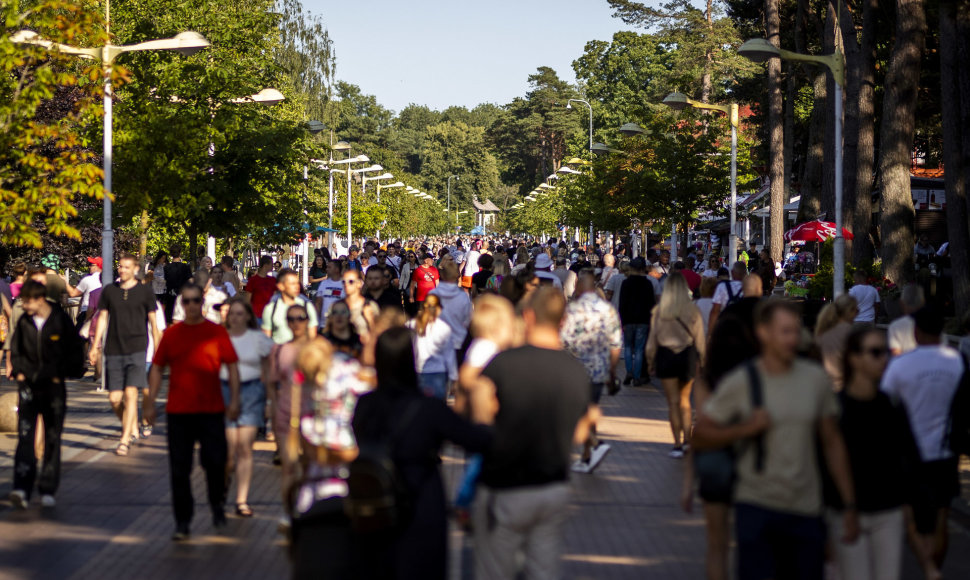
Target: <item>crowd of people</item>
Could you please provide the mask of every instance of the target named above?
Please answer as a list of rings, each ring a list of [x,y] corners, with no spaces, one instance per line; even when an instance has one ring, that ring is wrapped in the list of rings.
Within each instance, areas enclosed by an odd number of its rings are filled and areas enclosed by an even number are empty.
[[[254,443],[261,433],[276,443],[280,477],[280,530],[288,535],[294,578],[446,578],[448,516],[452,512],[474,538],[476,578],[558,578],[571,473],[593,475],[612,449],[597,433],[602,396],[655,383],[666,399],[673,444],[668,456],[684,463],[683,507],[691,511],[699,494],[707,529],[707,578],[728,579],[732,512],[739,579],[824,578],[826,558],[844,580],[900,578],[905,537],[928,578],[938,578],[946,554],[948,506],[959,490],[956,459],[966,448],[965,358],[942,342],[943,317],[914,284],[901,292],[905,315],[884,331],[875,326],[880,296],[861,273],[848,293],[825,305],[809,335],[797,305],[774,294],[779,276],[765,249],[728,264],[695,248],[680,262],[662,247],[634,257],[621,245],[608,252],[573,242],[438,238],[384,242],[370,240],[340,256],[318,248],[303,287],[300,274],[266,255],[244,276],[232,256],[190,267],[175,247],[143,266],[135,256],[121,255],[113,283],[101,288],[101,259],[90,258],[90,273],[75,287],[63,282],[54,255],[37,268],[13,267],[14,283],[0,287],[7,319],[6,368],[20,393],[20,428],[11,502],[27,507],[36,481],[43,507],[54,507],[59,478],[59,441],[67,407],[65,381],[85,374],[85,361],[106,390],[121,427],[115,453],[126,457],[153,434],[163,387],[176,542],[191,537],[194,504],[190,479],[197,444],[214,528],[225,527],[227,504],[240,519],[255,515],[249,502]],[[465,449],[467,462],[457,497],[448,498],[438,466],[445,441]],[[38,479],[35,453],[40,425],[46,444]],[[76,320],[65,313],[68,296],[82,299]]]

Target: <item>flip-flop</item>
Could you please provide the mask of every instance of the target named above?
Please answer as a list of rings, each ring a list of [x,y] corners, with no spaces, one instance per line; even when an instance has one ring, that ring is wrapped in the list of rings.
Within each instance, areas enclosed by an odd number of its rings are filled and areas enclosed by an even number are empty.
[[[253,511],[248,503],[243,503],[239,504],[236,504],[236,513],[238,516],[248,518],[254,515]]]
[[[116,455],[121,456],[127,456],[129,453],[129,445],[124,443],[120,443],[115,451]]]

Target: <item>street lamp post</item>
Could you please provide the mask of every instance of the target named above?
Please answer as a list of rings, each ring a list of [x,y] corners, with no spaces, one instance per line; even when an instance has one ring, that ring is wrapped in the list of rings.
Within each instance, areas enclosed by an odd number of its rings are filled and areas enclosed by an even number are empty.
[[[53,42],[45,39],[32,30],[21,30],[10,37],[14,43],[36,45],[85,58],[101,60],[104,78],[103,101],[104,110],[103,127],[103,150],[104,191],[102,247],[102,258],[104,266],[102,273],[102,284],[107,287],[113,280],[113,253],[112,204],[110,196],[112,185],[112,102],[111,69],[116,58],[126,52],[154,50],[173,50],[185,56],[191,55],[211,44],[199,33],[189,31],[183,32],[171,38],[148,41],[131,45],[117,45],[107,44],[102,47],[81,48]]]
[[[451,179],[455,179],[460,181],[460,177],[457,175],[450,175],[447,180],[447,207],[446,209],[450,211],[450,201]]]
[[[351,165],[354,163],[367,163],[371,160],[365,155],[361,155],[355,158],[346,160],[347,162],[347,238],[348,252],[352,242],[352,172]]]
[[[264,88],[258,92],[249,96],[232,99],[229,102],[233,104],[241,104],[254,103],[266,106],[273,106],[285,100],[285,96],[278,90],[274,88]],[[206,250],[206,255],[210,257],[214,264],[217,263],[215,252],[215,238],[211,235],[207,235]],[[210,157],[215,156],[215,145],[210,141],[208,150]],[[313,123],[318,123],[323,124],[318,121],[310,121],[310,127],[311,133],[319,132],[313,129]],[[307,168],[304,164],[304,182],[306,182],[307,176]],[[182,102],[178,97],[172,97],[173,102]],[[214,170],[211,166],[208,170],[211,174]],[[216,109],[218,109],[218,104],[216,104]]]
[[[724,113],[728,116],[731,126],[731,164],[730,187],[731,200],[730,205],[730,223],[728,259],[728,267],[736,260],[738,255],[737,250],[736,215],[737,193],[737,131],[739,123],[739,109],[738,104],[718,105],[709,104],[694,100],[679,92],[669,94],[662,102],[674,110],[682,110],[689,106],[698,109],[719,111]]]
[[[568,109],[572,108],[570,103],[575,102],[583,103],[588,108],[589,114],[589,144],[590,158],[592,159],[594,153],[593,132],[593,111],[589,102],[581,99],[568,99],[566,107]],[[591,250],[594,236],[593,223],[591,219],[589,229],[589,245]]]
[[[843,185],[842,181],[843,165],[843,153],[842,134],[844,121],[842,111],[843,86],[845,79],[845,60],[843,52],[837,48],[834,53],[826,55],[808,55],[777,48],[765,39],[752,39],[745,42],[738,50],[739,54],[757,63],[762,63],[772,58],[802,62],[808,62],[825,65],[832,74],[835,84],[835,115],[836,119],[834,131],[835,153],[835,213],[836,231],[834,244],[833,285],[833,299],[845,292],[845,239],[843,233]]]

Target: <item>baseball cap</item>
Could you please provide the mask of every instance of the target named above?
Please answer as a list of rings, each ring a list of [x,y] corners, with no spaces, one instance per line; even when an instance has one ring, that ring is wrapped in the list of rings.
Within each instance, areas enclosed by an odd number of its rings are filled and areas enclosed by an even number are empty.
[[[92,264],[98,266],[99,268],[103,268],[103,261],[102,257],[98,256],[96,257],[88,257],[87,260],[89,264]]]

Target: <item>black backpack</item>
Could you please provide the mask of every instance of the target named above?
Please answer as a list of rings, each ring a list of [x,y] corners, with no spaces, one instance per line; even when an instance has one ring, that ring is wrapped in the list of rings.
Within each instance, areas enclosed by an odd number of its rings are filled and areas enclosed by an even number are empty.
[[[411,510],[411,491],[403,480],[393,459],[394,444],[412,421],[420,408],[421,400],[414,400],[407,406],[391,431],[380,441],[368,444],[360,444],[358,457],[350,464],[347,480],[348,494],[344,501],[344,510],[355,532],[368,533],[391,530],[399,527],[409,518]]]
[[[725,308],[740,301],[743,297],[743,293],[734,294],[732,287],[732,281],[728,280],[724,280],[719,283],[725,285],[728,296],[728,300],[724,306]]]

